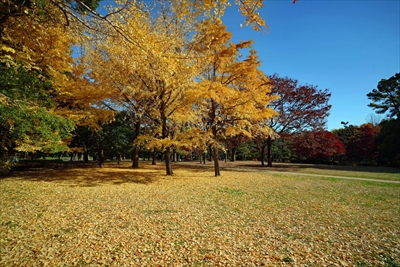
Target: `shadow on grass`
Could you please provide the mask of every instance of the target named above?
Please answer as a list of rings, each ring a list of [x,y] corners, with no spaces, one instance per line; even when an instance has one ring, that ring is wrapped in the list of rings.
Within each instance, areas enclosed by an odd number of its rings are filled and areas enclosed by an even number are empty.
[[[206,164],[201,164],[198,162],[190,161],[186,162],[177,162],[173,164],[173,169],[176,170],[184,169],[185,170],[190,170],[196,172],[213,172],[214,168],[214,166],[212,162],[211,163],[209,162]]]
[[[105,185],[120,185],[128,183],[149,184],[154,182],[164,177],[163,166],[158,165],[150,167],[146,164],[139,168],[134,168],[130,167],[130,164],[125,163],[121,165],[111,163],[106,165],[102,168],[99,168],[97,164],[91,164],[87,165],[83,164],[68,164],[61,166],[51,166],[28,168],[16,168],[8,178],[15,178],[29,181],[62,183],[71,186],[91,187]]]
[[[99,168],[97,163],[93,162],[86,164],[81,162],[69,163],[68,162],[43,165],[21,166],[15,169],[9,177],[31,181],[63,183],[68,186],[74,186],[89,187],[105,185],[120,185],[129,183],[144,184],[149,184],[167,177],[165,173],[165,166],[163,162],[158,162],[156,166],[148,162],[141,162],[139,168],[132,168],[130,162],[127,161],[118,166],[116,162],[107,162],[104,168]],[[310,168],[332,170],[338,170],[368,172],[393,173],[399,173],[400,169],[380,167],[352,166],[341,166],[309,164],[278,163],[274,163],[272,168],[260,165],[262,163],[255,161],[244,161],[228,162],[220,161],[220,165],[221,171],[254,171],[269,170],[287,172],[294,172],[301,169]],[[214,170],[214,163],[207,161],[205,165],[195,161],[189,162],[177,162],[173,163],[173,170],[189,170],[195,173],[202,173],[207,172],[211,175]]]

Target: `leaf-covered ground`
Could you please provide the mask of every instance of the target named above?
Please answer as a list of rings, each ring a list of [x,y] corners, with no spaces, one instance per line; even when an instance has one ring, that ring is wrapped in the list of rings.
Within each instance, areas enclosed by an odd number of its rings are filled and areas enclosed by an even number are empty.
[[[324,178],[255,172],[224,171],[221,177],[214,177],[211,169],[175,167],[174,177],[167,177],[161,164],[154,166],[142,164],[142,168],[137,170],[124,165],[100,169],[94,168],[51,170],[40,170],[16,174],[12,177],[0,180],[0,266],[400,266],[400,185]]]

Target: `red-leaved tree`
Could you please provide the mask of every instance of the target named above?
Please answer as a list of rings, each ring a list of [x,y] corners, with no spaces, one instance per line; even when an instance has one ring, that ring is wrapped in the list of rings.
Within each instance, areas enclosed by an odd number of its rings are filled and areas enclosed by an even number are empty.
[[[292,144],[294,149],[298,156],[307,158],[308,159],[324,160],[328,158],[334,158],[341,155],[344,155],[346,151],[342,143],[339,138],[334,135],[330,132],[325,130],[317,130],[315,131],[306,131],[302,133],[296,134],[292,140]]]
[[[297,80],[286,77],[280,77],[276,74],[268,77],[272,86],[271,90],[271,94],[275,95],[279,95],[280,98],[272,102],[270,106],[280,114],[267,120],[267,124],[278,134],[284,139],[289,136],[295,133],[299,133],[308,130],[313,130],[325,128],[326,121],[331,105],[328,104],[331,94],[328,89],[322,90],[318,89],[317,86],[309,85],[299,85]],[[268,166],[272,167],[272,158],[271,153],[273,138],[270,136],[263,139],[256,140],[257,144],[261,151],[266,147],[267,153]],[[264,165],[263,160],[261,165]]]
[[[352,163],[369,162],[373,161],[377,155],[377,149],[375,143],[375,137],[377,133],[378,128],[371,123],[367,123],[360,126],[351,125],[347,125],[347,123],[343,123],[345,127],[334,131],[334,135],[340,138],[346,149],[346,159],[348,163]]]

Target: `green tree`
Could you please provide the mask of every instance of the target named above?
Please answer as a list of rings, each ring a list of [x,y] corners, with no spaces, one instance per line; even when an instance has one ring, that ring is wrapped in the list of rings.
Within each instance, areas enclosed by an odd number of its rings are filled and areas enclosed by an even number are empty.
[[[33,16],[39,19],[46,19],[51,21],[54,23],[58,23],[69,24],[71,19],[78,16],[78,15],[88,13],[89,10],[96,10],[99,4],[100,0],[55,0],[51,1],[39,0],[5,0],[0,2],[0,36],[3,28],[1,27],[4,22],[11,17]],[[49,10],[53,10],[53,12],[49,12]]]
[[[52,112],[54,105],[53,97],[51,93],[53,89],[52,85],[49,79],[44,77],[43,73],[35,70],[27,70],[21,67],[8,67],[2,66],[0,69],[0,126],[0,156],[3,160],[0,163],[3,167],[8,164],[9,157],[18,151],[31,152],[40,151],[54,153],[63,150],[67,148],[64,140],[69,137],[74,126],[72,121],[57,115]]]
[[[248,141],[250,142],[245,142],[240,144],[237,148],[237,157],[242,160],[251,160],[258,157],[257,152],[256,145],[254,142]]]
[[[360,144],[360,131],[358,126],[352,125],[348,125],[348,122],[340,122],[342,123],[344,127],[333,131],[333,134],[339,138],[343,144],[345,148],[346,152],[345,153],[345,161],[347,161],[347,163],[351,163],[353,164],[361,161],[361,158],[358,152],[358,147]]]
[[[393,118],[399,118],[400,110],[400,72],[388,79],[383,79],[378,83],[377,88],[372,90],[372,92],[368,93],[367,96],[372,101],[368,106],[374,109],[379,114],[383,114],[388,112],[388,117]]]
[[[388,118],[387,120],[383,120],[379,125],[380,131],[377,135],[375,140],[379,155],[378,158],[379,163],[392,165],[396,166],[400,166],[400,115],[400,73],[397,73],[388,79],[383,79],[378,83],[377,88],[372,90],[373,91],[367,94],[368,99],[373,101],[368,106],[373,108],[378,114],[387,114]]]
[[[272,149],[273,161],[284,162],[286,162],[290,160],[293,154],[290,148],[291,144],[291,140],[286,140],[282,138],[279,138],[275,139],[272,145]]]
[[[93,148],[96,141],[97,135],[97,130],[90,126],[77,126],[74,131],[73,133],[73,137],[71,141],[68,145],[70,149],[70,150],[83,153],[83,159],[85,163],[89,163],[89,154]]]
[[[391,119],[382,121],[380,125],[380,131],[377,135],[375,140],[379,155],[378,158],[378,162],[381,164],[387,164],[393,166],[400,167],[400,118],[395,119]]]
[[[119,163],[122,156],[128,155],[132,152],[134,136],[132,129],[134,125],[131,120],[131,116],[128,111],[123,111],[116,113],[114,120],[110,122],[102,124],[100,123],[100,129],[96,129],[90,126],[79,126],[74,133],[75,134],[69,146],[73,150],[83,152],[85,163],[88,155],[89,154],[95,155],[98,159],[100,167],[103,167],[105,160],[111,157],[116,157]]]
[[[109,123],[102,125],[102,128],[98,135],[96,146],[97,153],[99,158],[99,163],[102,168],[105,158],[116,157],[120,162],[122,154],[130,153],[133,147],[134,133],[132,130],[132,126],[131,116],[125,111],[116,113],[115,120]]]
[[[72,69],[71,44],[73,40],[69,31],[58,22],[64,13],[51,1],[22,1],[5,0],[0,2],[0,107],[2,158],[6,159],[11,154],[17,151],[31,152],[35,151],[56,152],[67,148],[63,141],[70,136],[73,126],[72,120],[68,119],[68,115],[59,111],[59,95],[72,95],[65,91],[70,85],[70,74]]]

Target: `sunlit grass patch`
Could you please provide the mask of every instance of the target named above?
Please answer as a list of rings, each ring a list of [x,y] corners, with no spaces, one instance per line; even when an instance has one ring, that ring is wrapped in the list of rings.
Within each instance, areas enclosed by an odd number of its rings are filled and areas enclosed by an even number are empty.
[[[219,188],[218,191],[224,193],[226,193],[232,195],[242,195],[246,193],[244,191],[240,189],[236,189],[225,187],[223,188]]]
[[[347,168],[342,166],[343,170],[339,169],[335,169],[335,167],[330,167],[325,169],[321,167],[317,168],[305,168],[307,167],[302,168],[292,169],[293,170],[302,173],[316,174],[334,176],[348,177],[361,178],[378,179],[383,180],[387,180],[400,181],[400,169],[396,173],[396,169],[391,169],[392,172],[384,171],[387,169],[376,167],[370,167],[372,171],[368,171],[369,169],[368,167],[364,167],[361,172],[360,168],[354,167],[355,170],[351,170],[351,166]]]

